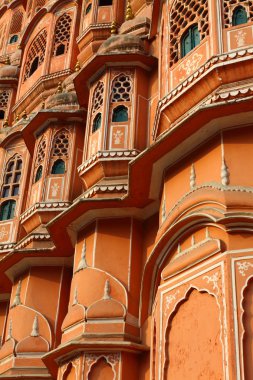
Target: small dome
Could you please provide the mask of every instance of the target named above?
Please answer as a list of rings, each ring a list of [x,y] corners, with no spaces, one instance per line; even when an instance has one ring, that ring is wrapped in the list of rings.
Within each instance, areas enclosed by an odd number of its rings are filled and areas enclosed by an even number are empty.
[[[72,306],[66,316],[62,324],[62,331],[73,325],[83,321],[85,320],[85,307],[77,304],[77,305]]]
[[[149,31],[150,25],[150,19],[146,17],[135,17],[135,18],[124,22],[121,26],[119,30],[119,33],[122,34],[130,33],[133,35],[147,35]]]
[[[119,302],[115,300],[110,298],[111,299],[103,299],[96,302],[89,307],[87,311],[87,319],[92,319],[117,318],[124,318],[125,316],[125,307]]]
[[[33,336],[28,336],[19,342],[16,347],[16,353],[20,353],[39,352],[47,352],[49,349],[49,345],[47,341],[43,338],[41,336],[31,337]]]
[[[65,110],[67,105],[68,107],[66,108],[73,108],[70,106],[77,106],[78,104],[77,97],[76,93],[72,91],[73,92],[65,92],[57,93],[49,97],[46,102],[46,107],[47,109],[51,109],[54,108],[59,109],[64,108]]]
[[[141,53],[145,53],[144,44],[140,37],[138,36],[127,34],[123,34],[121,35],[114,35],[108,38],[101,46],[98,51],[98,54],[102,55],[111,54],[118,54]]]
[[[22,54],[22,50],[21,49],[17,49],[11,56],[11,61],[12,65],[16,66],[20,66]]]
[[[20,69],[16,66],[12,65],[5,65],[0,68],[0,79],[14,79],[18,78],[19,70]]]

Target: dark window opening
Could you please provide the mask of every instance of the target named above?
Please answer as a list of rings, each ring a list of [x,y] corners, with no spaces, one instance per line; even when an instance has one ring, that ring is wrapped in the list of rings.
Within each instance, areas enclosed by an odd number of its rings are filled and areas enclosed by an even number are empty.
[[[36,182],[40,180],[42,176],[43,169],[42,166],[39,166],[36,173],[35,177],[35,181],[33,182]]]
[[[65,162],[63,160],[59,159],[55,161],[52,167],[51,174],[64,174],[65,172]]]
[[[11,219],[14,217],[16,203],[14,200],[10,200],[3,203],[0,208],[0,221],[3,221]]]
[[[65,45],[63,44],[61,44],[57,46],[55,54],[57,56],[65,54]]]
[[[183,57],[187,54],[193,49],[200,43],[200,36],[197,25],[194,25],[187,29],[187,30],[182,37],[181,42],[181,56]]]
[[[89,12],[90,14],[90,12],[92,8],[92,4],[91,3],[87,5],[85,12],[86,16]]]
[[[232,20],[232,26],[234,26],[247,23],[248,19],[246,11],[244,7],[240,6],[234,10]]]
[[[3,120],[5,117],[5,111],[4,110],[0,110],[0,120]]]
[[[18,35],[15,35],[11,36],[11,37],[9,41],[10,44],[16,43],[18,40]]]
[[[128,109],[124,106],[117,106],[113,111],[112,121],[115,122],[123,122],[128,121]]]
[[[92,129],[92,133],[96,132],[101,126],[102,118],[102,117],[101,113],[98,113],[94,119]]]
[[[35,58],[32,63],[31,66],[29,74],[29,77],[36,71],[39,65],[39,57],[35,57]]]
[[[112,0],[99,0],[99,6],[108,6],[112,5]]]

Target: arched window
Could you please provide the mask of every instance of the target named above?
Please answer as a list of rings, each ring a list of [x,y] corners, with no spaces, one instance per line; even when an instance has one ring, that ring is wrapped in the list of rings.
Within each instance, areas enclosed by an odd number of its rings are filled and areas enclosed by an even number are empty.
[[[92,105],[93,103],[92,112],[93,113],[97,111],[101,108],[103,104],[104,88],[104,83],[100,81],[99,81],[94,91],[93,96]]]
[[[28,51],[26,63],[25,67],[24,80],[25,80],[31,76],[44,61],[45,55],[47,36],[47,32],[44,28],[35,38],[31,44],[29,49]]]
[[[113,122],[123,122],[128,121],[128,111],[127,107],[123,106],[118,106],[113,110],[112,121]]]
[[[244,7],[240,6],[236,7],[233,13],[232,20],[232,25],[234,26],[242,24],[247,23],[248,19],[246,11]]]
[[[86,6],[85,13],[86,15],[89,14],[92,8],[92,3],[90,3]]]
[[[30,68],[29,77],[36,71],[39,65],[39,57],[35,57],[32,63]]]
[[[61,159],[59,159],[55,161],[52,167],[51,174],[64,174],[65,172],[65,162]]]
[[[92,127],[92,133],[95,133],[101,126],[102,119],[102,115],[103,114],[99,113],[95,116]]]
[[[99,6],[108,6],[112,5],[112,0],[99,0]]]
[[[178,45],[178,37],[181,30],[185,30],[186,26],[195,25],[198,23],[199,33],[199,40],[204,40],[209,34],[209,18],[208,1],[186,0],[178,0],[172,2],[169,18],[169,28],[170,32],[169,36],[170,58],[170,67],[177,63],[180,58],[179,52],[181,53],[181,57],[183,56]],[[182,44],[182,38],[180,42]]]
[[[40,165],[37,170],[36,173],[34,183],[35,181],[35,183],[41,179],[43,171],[43,169],[42,165]]]
[[[6,220],[13,219],[15,211],[16,201],[14,200],[9,200],[1,204],[0,209],[0,221],[4,221]]]
[[[4,91],[0,92],[0,120],[4,120],[5,118],[6,111],[8,107],[9,102],[10,92],[6,90],[2,90]]]
[[[4,198],[14,196],[18,196],[19,194],[19,190],[21,175],[22,165],[22,161],[20,157],[21,156],[15,155],[14,157],[9,160],[6,166],[5,171],[2,190],[2,198]]]
[[[43,163],[45,158],[46,146],[46,142],[45,138],[41,138],[40,142],[37,149],[36,159],[34,169],[34,182],[36,182],[40,180],[42,176],[43,170]]]
[[[196,24],[187,29],[187,30],[183,35],[181,41],[181,56],[183,57],[187,54],[193,49],[200,43],[200,35],[198,30],[198,26]]]
[[[121,74],[115,78],[113,82],[112,87],[111,101],[113,102],[130,101],[130,97],[132,89],[132,84],[131,80],[129,76],[124,74]]]
[[[9,41],[10,44],[16,43],[18,40],[18,35],[12,35]]]
[[[63,129],[56,134],[53,141],[53,148],[51,156],[54,157],[68,157],[69,143],[69,135],[67,131],[68,130]]]
[[[67,13],[65,13],[58,19],[56,24],[54,41],[53,54],[54,56],[58,56],[67,53],[69,45],[70,40],[71,24],[71,20],[72,22],[71,16]]]

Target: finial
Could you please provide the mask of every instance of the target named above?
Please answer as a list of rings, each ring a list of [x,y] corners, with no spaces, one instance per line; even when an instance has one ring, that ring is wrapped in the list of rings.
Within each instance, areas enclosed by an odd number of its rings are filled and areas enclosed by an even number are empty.
[[[111,26],[111,35],[116,35],[117,33],[117,25],[116,21],[112,21]]]
[[[33,322],[32,330],[30,336],[34,337],[38,337],[39,335],[39,329],[38,320],[38,316],[36,315]]]
[[[162,206],[162,223],[165,221],[166,217],[166,200],[164,195]]]
[[[196,186],[196,176],[194,164],[193,163],[191,167],[190,178],[190,186],[191,190],[195,188],[194,187]]]
[[[209,231],[208,227],[206,227],[206,239],[209,239],[210,238]]]
[[[24,120],[27,119],[27,113],[25,109],[22,114],[22,117]]]
[[[10,65],[11,64],[10,59],[9,55],[8,57],[7,55],[5,62],[6,65]]]
[[[126,13],[125,20],[128,21],[134,18],[134,16],[131,5],[130,0],[128,0],[127,4]]]
[[[109,279],[107,279],[105,283],[104,291],[104,295],[103,299],[108,299],[112,298],[110,296],[110,291],[111,291]]]
[[[6,338],[6,341],[10,340],[11,338],[12,340],[12,319],[10,319],[9,324],[8,330],[8,334]]]
[[[13,308],[21,304],[20,294],[21,292],[21,280],[19,280],[16,290],[16,292],[14,300],[12,305],[11,308]]]
[[[9,126],[8,119],[9,118],[5,118],[4,122],[3,123],[3,127],[5,128]]]
[[[43,101],[41,105],[41,109],[45,109],[45,102]]]
[[[181,247],[180,243],[178,243],[177,252],[178,254],[181,253]]]
[[[84,240],[84,241],[81,254],[81,259],[75,272],[76,273],[86,268],[87,268],[86,255],[86,240]]]
[[[75,287],[74,296],[72,304],[72,306],[74,306],[78,304],[78,294],[77,287]]]
[[[224,158],[222,159],[221,174],[221,182],[223,186],[225,186],[229,185],[229,171]]]
[[[75,72],[78,72],[80,69],[81,68],[80,63],[81,62],[77,61],[75,67]]]
[[[62,83],[60,82],[58,82],[57,91],[57,93],[62,93],[63,92]]]
[[[191,238],[191,245],[194,246],[195,244],[195,238],[194,233]]]
[[[20,44],[16,47],[19,49],[21,49],[22,48]]]
[[[19,114],[17,112],[15,120],[17,123],[19,120]]]

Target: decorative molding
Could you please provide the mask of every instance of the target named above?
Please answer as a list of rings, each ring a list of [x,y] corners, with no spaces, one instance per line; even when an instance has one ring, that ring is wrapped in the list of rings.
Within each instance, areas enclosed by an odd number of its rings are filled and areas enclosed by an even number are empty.
[[[243,48],[239,49],[230,53],[221,54],[212,57],[208,60],[202,65],[193,73],[180,83],[168,94],[158,102],[156,114],[154,123],[153,136],[157,133],[157,127],[161,112],[173,101],[175,97],[186,90],[188,86],[194,82],[201,77],[205,75],[205,72],[214,67],[224,63],[225,62],[233,61],[236,59],[240,59],[243,57],[247,57],[251,58],[253,55],[253,48],[251,47],[247,49]],[[209,98],[209,103],[213,102]],[[215,96],[212,98],[215,100]]]
[[[39,335],[39,331],[38,316],[36,315],[33,322],[32,330],[30,335],[32,336],[30,337],[38,337]]]
[[[37,211],[42,211],[40,212],[47,211],[50,209],[53,211],[57,210],[58,211],[63,211],[67,208],[73,203],[71,202],[38,202],[40,203],[36,203],[33,205],[22,214],[21,213],[20,218],[21,222],[25,221],[30,215]]]
[[[110,160],[110,161],[114,159],[117,160],[119,159],[124,160],[131,160],[131,159],[136,157],[140,152],[137,150],[123,150],[117,151],[112,150],[110,151],[100,151],[98,152],[89,159],[83,163],[78,167],[78,172],[79,174],[83,174],[90,166],[96,162],[96,161],[101,160],[105,161]]]
[[[93,189],[86,191],[82,197],[82,198],[86,198],[84,199],[90,198],[97,194],[108,193],[123,192],[127,192],[128,190],[128,185],[123,184],[121,185],[117,184],[119,185],[97,185],[92,188]]]
[[[177,209],[180,204],[184,202],[184,200],[194,192],[198,190],[208,189],[215,190],[224,191],[239,192],[243,192],[251,194],[253,194],[253,187],[235,186],[227,185],[229,186],[224,186],[221,184],[213,182],[209,182],[211,183],[205,183],[201,185],[195,187],[194,190],[191,190],[184,194],[174,205],[170,210],[167,215],[166,219],[170,216],[175,209]]]
[[[23,239],[20,243],[15,246],[14,249],[15,251],[21,249],[25,248],[27,245],[34,241],[49,241],[51,240],[51,236],[48,234],[42,234],[34,233],[36,234],[31,234]]]
[[[247,275],[244,273],[250,269],[248,268],[253,268],[253,264],[249,262],[243,261],[245,262],[237,262],[237,265],[239,273],[243,276]]]
[[[11,308],[13,308],[17,306],[22,304],[21,301],[20,297],[21,291],[21,280],[19,280],[16,290],[16,292],[14,300],[11,306]]]

